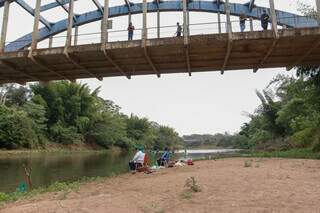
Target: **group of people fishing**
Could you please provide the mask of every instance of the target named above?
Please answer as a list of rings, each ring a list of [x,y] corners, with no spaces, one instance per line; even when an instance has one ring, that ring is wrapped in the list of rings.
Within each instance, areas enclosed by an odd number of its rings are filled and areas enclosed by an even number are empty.
[[[267,30],[270,17],[267,13],[266,9],[265,11],[264,9],[263,12],[260,17],[261,25],[261,26],[263,30]],[[239,17],[240,28],[241,32],[243,32],[245,31],[247,18],[245,14],[243,12]],[[133,36],[135,28],[132,23],[131,21],[127,29],[128,31],[128,41],[133,40]],[[175,33],[174,36],[179,37],[181,37],[182,33],[182,27],[178,21],[177,24],[177,28]]]
[[[129,167],[132,172],[134,172],[138,170],[144,170],[142,171],[147,172],[149,171],[148,164],[149,158],[147,154],[145,153],[144,149],[140,147],[135,149],[135,154],[133,158],[129,163]],[[160,158],[157,159],[157,165],[160,166],[167,166],[170,160],[170,152],[168,148],[165,148],[165,149]],[[158,151],[155,153],[156,154]]]

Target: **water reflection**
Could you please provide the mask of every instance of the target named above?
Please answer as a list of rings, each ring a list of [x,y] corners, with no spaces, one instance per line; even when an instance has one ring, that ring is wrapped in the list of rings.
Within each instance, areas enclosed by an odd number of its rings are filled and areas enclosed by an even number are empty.
[[[0,158],[0,192],[7,192],[14,191],[21,182],[25,181],[25,173],[22,165],[24,164],[31,168],[32,168],[31,177],[34,187],[47,186],[57,181],[73,181],[78,180],[84,177],[94,177],[99,176],[103,177],[121,173],[128,171],[128,161],[132,158],[132,154],[125,152],[116,153],[110,152],[98,153],[86,152],[88,153],[78,152],[73,152],[69,153],[45,153],[21,154],[20,155],[8,158]],[[185,150],[177,151],[173,159],[183,158],[185,157],[194,159],[205,158],[211,158],[222,154],[227,155],[233,154],[238,151],[229,149],[225,150],[209,150],[187,150],[187,155],[185,156]],[[162,153],[158,153],[156,157],[153,153],[149,153],[150,164],[151,165]]]

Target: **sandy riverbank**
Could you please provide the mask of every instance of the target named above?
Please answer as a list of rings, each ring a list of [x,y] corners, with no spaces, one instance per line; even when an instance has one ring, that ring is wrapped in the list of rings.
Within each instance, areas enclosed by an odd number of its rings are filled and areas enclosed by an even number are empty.
[[[320,161],[314,160],[268,159],[254,159],[234,158],[232,159],[222,159],[214,161],[199,161],[193,166],[164,169],[148,175],[144,174],[126,174],[113,178],[105,179],[101,181],[84,184],[78,191],[68,193],[64,192],[48,193],[40,195],[28,200],[23,200],[8,204],[1,209],[0,213],[15,213],[22,212],[26,213],[43,212],[72,212],[123,213],[146,212],[170,213],[189,212],[204,213],[221,212],[320,212]],[[201,188],[201,192],[185,194],[185,180],[194,176]]]

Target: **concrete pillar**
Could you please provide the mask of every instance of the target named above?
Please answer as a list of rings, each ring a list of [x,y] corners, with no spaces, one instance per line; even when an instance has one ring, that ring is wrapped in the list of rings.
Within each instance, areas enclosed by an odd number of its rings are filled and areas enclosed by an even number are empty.
[[[78,43],[78,32],[79,28],[78,30],[79,27],[77,26],[75,27],[74,38],[74,45],[77,45]]]
[[[218,21],[218,31],[220,35],[222,31],[221,28],[221,13],[219,12],[217,13]]]
[[[147,0],[143,0],[143,21],[142,36],[142,41],[144,45],[146,44],[147,34]]]
[[[278,35],[277,24],[277,20],[276,13],[275,9],[274,0],[269,0],[270,6],[270,10],[272,22],[272,28],[276,36]]]
[[[39,29],[40,12],[41,0],[36,0],[36,5],[34,13],[34,24],[32,36],[31,51],[31,52],[35,49],[37,48],[38,30],[39,32],[38,27]]]
[[[160,11],[158,8],[157,13],[157,38],[160,38]]]
[[[69,47],[71,46],[72,42],[72,30],[73,26],[74,10],[74,0],[70,0],[69,3],[69,12],[68,17],[67,30],[67,34],[65,46],[65,50]]]
[[[229,0],[226,0],[225,3],[225,7],[226,19],[227,33],[230,34],[232,33],[232,29],[231,20],[230,15],[231,17],[230,7]]]
[[[53,37],[51,35],[49,38],[49,48],[52,48],[53,44]]]
[[[108,42],[108,28],[107,24],[108,25],[109,9],[109,0],[104,0],[104,9],[103,18],[101,22],[101,43],[105,43]]]
[[[188,29],[187,29],[189,24],[187,22],[188,18],[187,20],[187,0],[183,0],[183,30],[184,44],[187,45],[188,43]]]
[[[253,31],[254,31],[253,24],[253,18],[251,17],[249,18],[250,26],[250,30]]]
[[[5,49],[6,37],[7,33],[8,21],[9,17],[10,1],[8,0],[6,0],[4,4],[3,20],[2,23],[1,37],[0,44],[0,53],[3,53]]]

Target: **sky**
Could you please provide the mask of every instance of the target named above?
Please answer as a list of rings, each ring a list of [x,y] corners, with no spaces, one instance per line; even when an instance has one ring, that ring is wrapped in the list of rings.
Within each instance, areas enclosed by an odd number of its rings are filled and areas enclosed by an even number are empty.
[[[78,80],[78,82],[86,83],[93,89],[101,87],[100,97],[112,100],[121,107],[122,112],[129,115],[132,113],[174,128],[180,135],[195,134],[214,134],[220,132],[226,132],[233,133],[239,131],[240,126],[250,119],[244,114],[253,112],[260,103],[255,93],[255,89],[262,90],[278,74],[294,75],[294,72],[288,72],[283,68],[275,69],[262,69],[255,73],[250,70],[227,71],[222,75],[218,72],[209,72],[193,73],[191,77],[186,74],[171,74],[163,75],[159,79],[155,75],[141,76],[133,76],[131,80],[121,77],[106,78],[102,81],[92,79]],[[34,18],[14,3],[10,9],[7,40],[12,41],[32,31]],[[100,22],[95,22],[79,27],[79,34],[88,34],[79,37],[79,44],[98,42],[99,38]],[[191,24],[214,22],[218,19],[215,14],[192,12],[189,19]],[[178,21],[182,22],[182,12],[161,13],[161,26],[174,25]],[[275,0],[276,9],[297,13],[297,0]],[[45,18],[52,22],[66,18],[67,14],[60,7],[42,14]],[[97,9],[90,0],[78,0],[75,4],[75,13],[81,13]],[[113,26],[112,31],[126,30],[128,17],[113,18]],[[216,32],[214,24],[205,27],[197,26],[191,28],[191,34],[202,32]],[[110,41],[123,40],[127,37],[126,32],[115,32],[110,34]],[[64,44],[64,32],[54,37],[54,46],[60,46]],[[133,15],[132,21],[136,28],[141,28],[142,15]],[[156,27],[156,14],[148,14],[148,27]],[[169,36],[174,33],[175,28],[166,28],[162,31],[161,36]],[[256,0],[256,5],[268,7],[269,0]],[[123,0],[110,0],[110,6],[123,5]],[[231,3],[245,3],[249,0],[230,0]],[[39,48],[48,46],[48,40],[39,43]],[[305,0],[302,2],[315,6],[315,0]],[[24,0],[31,5],[35,6],[35,0]],[[42,0],[42,5],[55,1],[53,0]],[[142,2],[142,0],[132,0],[133,3]],[[154,32],[150,31],[150,37],[155,36]],[[0,9],[0,16],[2,19],[3,9]],[[104,0],[99,0],[102,5]],[[255,26],[259,24],[255,21]]]

